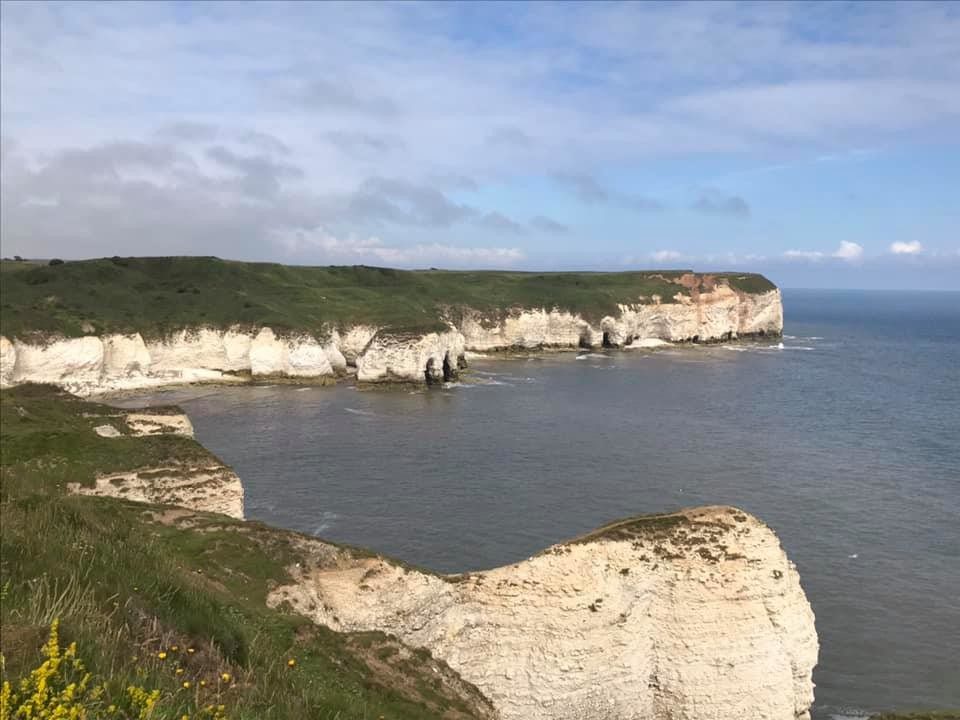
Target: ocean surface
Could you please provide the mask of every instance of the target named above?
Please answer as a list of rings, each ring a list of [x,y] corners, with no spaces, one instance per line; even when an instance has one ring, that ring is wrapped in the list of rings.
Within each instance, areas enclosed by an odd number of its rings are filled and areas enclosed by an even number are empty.
[[[520,560],[547,546],[620,517],[702,504],[735,504],[771,524],[796,565],[817,618],[822,653],[816,673],[816,718],[859,718],[877,709],[960,707],[960,293],[932,293],[786,290],[784,340],[648,351],[557,353],[528,358],[474,360],[463,382],[422,391],[289,386],[182,389],[125,399],[126,406],[151,400],[181,403],[194,422],[198,439],[236,469],[245,483],[247,516],[345,543],[362,545],[441,572],[480,569]]]

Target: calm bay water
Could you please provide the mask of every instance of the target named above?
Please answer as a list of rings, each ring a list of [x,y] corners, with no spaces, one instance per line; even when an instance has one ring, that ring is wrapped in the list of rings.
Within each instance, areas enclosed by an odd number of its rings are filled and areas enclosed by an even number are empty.
[[[245,484],[247,516],[345,543],[363,545],[442,572],[501,566],[618,517],[701,504],[735,504],[763,518],[778,532],[814,608],[822,649],[817,672],[817,718],[859,717],[876,708],[960,707],[960,294],[839,291],[784,291],[786,325],[782,348],[771,342],[688,348],[474,361],[464,382],[444,389],[360,391],[346,385],[330,388],[284,386],[177,390],[132,398],[122,403],[179,402],[191,416],[200,441],[237,469]]]

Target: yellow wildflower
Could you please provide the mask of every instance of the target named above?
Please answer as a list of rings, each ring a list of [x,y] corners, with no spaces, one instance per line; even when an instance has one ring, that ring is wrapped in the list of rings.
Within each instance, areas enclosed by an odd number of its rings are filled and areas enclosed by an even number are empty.
[[[157,659],[158,657],[161,661],[162,660],[166,659],[167,655],[167,653],[163,651],[161,651],[157,653]]]
[[[184,670],[183,668],[179,667],[177,669],[176,667],[175,673],[176,675],[180,675],[183,674]]]
[[[231,676],[229,673],[225,672],[221,674],[221,680],[225,683],[227,683],[231,682]]]
[[[185,681],[182,683],[182,687],[185,689],[190,689],[191,687],[191,682],[189,681]]]
[[[288,667],[293,667],[296,665],[296,661],[294,658],[290,658],[287,662]]]

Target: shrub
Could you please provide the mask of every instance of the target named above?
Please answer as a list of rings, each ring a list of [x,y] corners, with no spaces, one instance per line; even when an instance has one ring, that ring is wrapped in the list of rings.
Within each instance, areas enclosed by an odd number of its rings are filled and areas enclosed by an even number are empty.
[[[65,263],[64,262],[63,260],[58,258],[55,258],[50,260],[48,264],[51,266],[61,265]]]

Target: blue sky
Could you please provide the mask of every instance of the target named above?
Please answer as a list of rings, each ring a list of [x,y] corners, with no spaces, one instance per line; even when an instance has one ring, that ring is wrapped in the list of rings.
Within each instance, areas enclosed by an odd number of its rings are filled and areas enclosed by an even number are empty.
[[[621,269],[663,267],[759,270],[785,286],[960,289],[960,6],[956,3],[525,3],[293,3],[3,3],[1,7],[2,241],[4,255],[83,257],[123,254],[215,254],[223,257],[287,262],[536,269]]]

